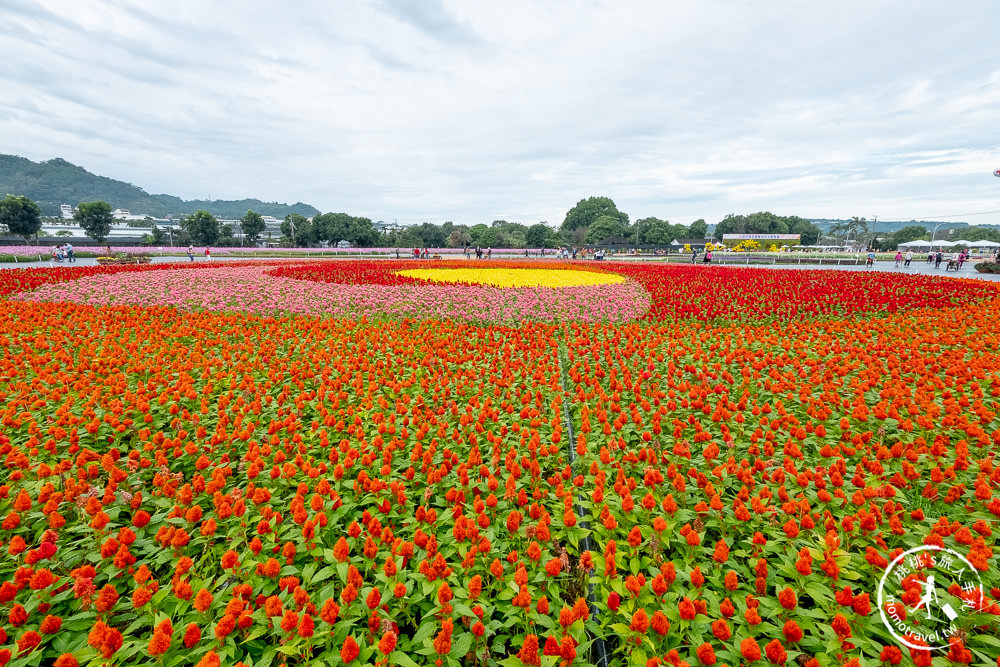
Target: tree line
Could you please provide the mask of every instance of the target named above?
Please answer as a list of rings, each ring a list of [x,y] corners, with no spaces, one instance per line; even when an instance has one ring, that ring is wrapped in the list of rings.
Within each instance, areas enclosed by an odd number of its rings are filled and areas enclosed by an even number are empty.
[[[335,245],[344,241],[355,247],[433,247],[554,248],[562,246],[629,245],[664,246],[675,240],[701,240],[708,236],[709,224],[702,218],[686,226],[655,217],[646,217],[633,221],[609,197],[589,197],[570,207],[558,228],[542,221],[531,225],[497,219],[488,224],[425,223],[400,229],[380,231],[369,218],[340,213],[322,213],[309,218],[295,212],[286,215],[280,225],[280,237],[274,240],[285,246]],[[179,220],[179,229],[162,229],[153,224],[151,232],[144,240],[151,245],[163,245],[169,237],[175,245],[191,244],[209,246],[255,245],[264,239],[266,224],[259,213],[249,209],[235,224],[223,224],[209,211],[200,210]],[[767,211],[745,215],[730,214],[716,224],[713,237],[719,241],[724,234],[742,233],[763,234],[799,234],[803,245],[815,244],[820,238],[820,228],[802,217],[778,216]],[[25,196],[8,195],[0,204],[0,225],[28,241],[42,228],[39,206]],[[89,237],[101,242],[107,238],[114,222],[110,205],[102,201],[80,203],[73,218]],[[869,228],[864,218],[855,218],[842,230],[831,230],[834,235],[842,233],[847,237],[865,236]],[[926,235],[924,227],[906,227],[884,241],[885,245],[912,240],[917,230]]]
[[[24,238],[26,243],[30,243],[32,236],[36,237],[42,225],[41,210],[35,202],[22,195],[8,195],[0,201],[0,225],[6,232]],[[74,213],[73,219],[84,231],[86,235],[100,242],[109,235],[114,220],[110,205],[102,201],[80,203]]]

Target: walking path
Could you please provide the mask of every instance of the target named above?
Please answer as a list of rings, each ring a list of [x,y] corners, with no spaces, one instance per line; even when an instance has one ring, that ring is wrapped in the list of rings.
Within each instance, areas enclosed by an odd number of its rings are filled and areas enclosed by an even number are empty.
[[[971,263],[966,263],[961,270],[953,271],[945,271],[945,263],[936,269],[924,260],[918,261],[914,259],[909,267],[895,267],[894,261],[877,261],[874,269],[867,268],[864,264],[857,265],[849,264],[838,265],[826,264],[749,264],[750,267],[774,269],[803,270],[832,270],[862,272],[870,271],[900,273],[915,275],[936,275],[950,277],[1000,281],[1000,274],[987,274],[978,272]],[[73,263],[64,262],[58,263],[47,260],[30,262],[0,263],[0,269],[47,267],[97,266],[96,258],[82,258]],[[251,258],[236,256],[213,256],[211,260],[207,260],[201,255],[195,255],[195,262],[207,262],[285,261],[292,262],[315,261],[320,257],[261,257]],[[189,259],[185,257],[159,256],[154,255],[151,263],[190,263]],[[746,264],[717,262],[716,266],[731,266],[735,268],[744,268]],[[444,259],[465,259],[460,255],[445,255]],[[494,259],[524,259],[516,256],[499,256]],[[684,262],[668,262],[682,267]],[[327,261],[337,261],[344,258],[331,258]],[[612,263],[616,260],[608,258],[607,263]],[[538,260],[532,257],[532,261],[547,261]],[[643,260],[651,263],[655,260]],[[695,266],[702,266],[700,261]]]

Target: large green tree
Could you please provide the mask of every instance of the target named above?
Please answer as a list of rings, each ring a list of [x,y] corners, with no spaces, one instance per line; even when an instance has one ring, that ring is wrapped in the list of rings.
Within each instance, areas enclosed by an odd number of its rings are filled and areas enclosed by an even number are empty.
[[[655,245],[668,245],[675,237],[673,227],[669,222],[655,217],[647,217],[636,221],[635,227],[638,232],[639,239],[643,243]]]
[[[707,237],[708,225],[704,219],[698,219],[691,224],[688,230],[688,238],[695,239],[703,239]]]
[[[108,203],[103,201],[93,201],[79,204],[73,216],[78,225],[84,230],[85,234],[99,242],[103,242],[109,234],[113,223],[112,209]]]
[[[249,209],[240,220],[241,231],[246,238],[248,242],[255,245],[260,239],[262,234],[266,228],[266,224],[261,215]]]
[[[617,216],[610,215],[601,215],[594,220],[587,228],[586,243],[599,243],[611,237],[621,237],[625,234],[625,230],[624,226]]]
[[[562,231],[569,232],[579,228],[588,228],[602,216],[609,216],[616,220],[623,229],[629,225],[629,216],[618,210],[615,204],[609,197],[591,197],[580,201],[568,211],[561,227]]]
[[[324,213],[313,218],[313,226],[317,237],[322,240],[325,240],[335,245],[341,240],[352,241],[350,229],[352,222],[352,216],[345,213]]]
[[[153,245],[162,245],[164,241],[168,236],[168,232],[160,228],[154,223],[153,224],[151,230],[150,238]]]
[[[210,213],[204,210],[198,210],[192,216],[187,216],[181,220],[181,227],[189,234],[193,244],[209,246],[216,244],[219,238],[221,230],[218,220]]]
[[[324,213],[313,218],[312,224],[316,240],[325,240],[334,245],[344,240],[358,247],[372,247],[380,242],[380,235],[369,218],[352,216],[345,213]]]
[[[819,239],[821,233],[818,226],[803,218],[796,216],[790,216],[785,219],[788,225],[788,233],[801,235],[801,245],[815,245]]]
[[[447,239],[447,245],[451,248],[460,248],[470,244],[472,240],[471,236],[465,231],[461,229],[453,229],[450,233]]]
[[[996,242],[1000,242],[1000,230],[995,228],[975,226],[956,229],[955,240],[975,241],[986,240]],[[910,229],[908,227],[903,229]]]
[[[526,244],[532,248],[538,248],[549,247],[548,243],[552,230],[546,225],[541,222],[531,226],[526,230],[525,235]]]
[[[307,247],[317,239],[317,227],[311,223],[308,219],[301,215],[296,213],[292,213],[285,216],[280,228],[283,235],[292,242],[293,245],[299,247]]]
[[[37,234],[41,227],[40,209],[35,202],[23,196],[7,195],[0,203],[0,225],[4,226],[10,233],[23,237],[28,244],[31,236]]]
[[[483,235],[490,229],[487,225],[481,223],[470,227],[469,232],[472,240],[471,243],[475,245],[485,245],[482,240]]]

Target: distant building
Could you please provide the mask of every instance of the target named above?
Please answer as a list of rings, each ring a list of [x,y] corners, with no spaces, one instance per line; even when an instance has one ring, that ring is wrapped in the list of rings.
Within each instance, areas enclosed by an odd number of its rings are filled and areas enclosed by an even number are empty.
[[[131,214],[128,209],[123,209],[119,208],[112,211],[112,216],[117,219],[129,219]]]
[[[60,208],[61,212],[62,219],[73,219],[73,207],[67,204],[63,204]]]
[[[403,227],[394,222],[388,223],[380,220],[373,223],[372,225],[375,230],[384,233],[388,233],[402,231]]]
[[[278,224],[278,219],[273,216],[266,215],[262,217],[262,221],[267,225],[273,225]]]

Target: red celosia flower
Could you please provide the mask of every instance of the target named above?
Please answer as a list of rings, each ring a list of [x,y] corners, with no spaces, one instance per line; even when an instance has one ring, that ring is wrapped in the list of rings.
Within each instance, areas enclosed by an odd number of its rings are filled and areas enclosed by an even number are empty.
[[[56,580],[53,574],[47,569],[43,568],[36,571],[30,580],[29,585],[33,590],[42,590],[52,585]]]
[[[644,609],[639,608],[633,615],[630,626],[630,630],[643,634],[645,633],[649,626],[649,619]]]
[[[843,615],[838,613],[835,616],[831,624],[831,626],[838,636],[843,640],[852,636],[851,628],[847,620]]]
[[[228,570],[239,564],[239,558],[237,552],[232,550],[229,550],[224,553],[220,560],[220,565],[223,570]]]
[[[107,584],[101,589],[94,607],[98,613],[104,613],[112,609],[120,597],[112,584]]]
[[[314,630],[315,626],[314,622],[309,614],[303,614],[303,615],[299,624],[297,632],[300,637],[305,638],[312,637],[314,634]]]
[[[669,630],[670,626],[669,621],[663,611],[657,610],[654,614],[651,620],[651,628],[659,635],[665,635]]]
[[[854,612],[862,616],[867,616],[871,611],[871,607],[869,595],[865,592],[855,596],[851,603],[852,608]]]
[[[787,660],[787,652],[777,639],[772,639],[765,647],[765,653],[768,659],[772,664],[779,665],[783,665]]]
[[[707,643],[702,643],[696,650],[696,655],[701,663],[707,667],[709,667],[715,664],[717,660],[713,647]]]
[[[740,650],[742,657],[749,662],[752,662],[760,659],[762,654],[758,644],[752,637],[747,637],[741,641]]]
[[[791,588],[787,587],[778,592],[778,601],[783,608],[790,610],[794,609],[797,605],[797,597],[794,591]]]
[[[325,622],[331,625],[335,623],[340,611],[339,605],[333,599],[327,599],[323,605],[320,612],[320,618]]]
[[[36,631],[27,631],[18,638],[17,643],[19,656],[29,653],[35,649],[42,642],[42,638]]]
[[[899,665],[903,657],[902,652],[897,646],[885,646],[881,652],[879,657],[880,661],[888,663],[892,665]]]
[[[540,665],[538,638],[533,634],[528,634],[525,638],[517,657],[520,659],[523,664],[529,667],[539,667]]]
[[[62,624],[62,620],[60,617],[52,615],[48,615],[47,614],[40,625],[39,630],[42,634],[52,634],[58,631]]]
[[[195,596],[193,600],[193,607],[198,611],[203,613],[208,610],[213,601],[213,595],[206,589],[202,588]]]
[[[289,609],[285,611],[280,624],[281,629],[285,632],[289,632],[294,631],[299,621],[299,615],[294,611]]]
[[[442,624],[442,630],[438,633],[433,641],[433,648],[438,655],[446,655],[451,652],[453,625],[453,620],[447,617]]]
[[[347,635],[347,639],[344,640],[344,644],[340,651],[340,659],[344,661],[345,663],[352,662],[361,654],[361,649],[358,644],[351,635]]]
[[[376,609],[381,603],[381,595],[377,588],[373,588],[369,593],[366,599],[366,606],[371,610]]]
[[[379,651],[384,655],[388,656],[395,648],[397,641],[397,636],[395,632],[389,631],[384,634],[380,640],[378,646]]]
[[[803,632],[799,625],[793,620],[788,620],[784,625],[782,631],[787,641],[792,643],[796,643],[801,640],[803,636]]]
[[[202,634],[199,626],[195,623],[190,623],[187,627],[183,639],[184,646],[189,649],[192,648],[200,642]]]
[[[168,635],[155,630],[150,640],[148,646],[148,651],[151,656],[156,656],[161,655],[170,649],[171,639]]]
[[[718,619],[711,624],[713,635],[721,641],[727,641],[732,634],[728,624],[725,619]]]
[[[236,619],[230,614],[224,614],[217,623],[214,629],[214,633],[217,639],[223,639],[229,635],[235,629]]]
[[[220,667],[221,661],[217,653],[213,650],[208,653],[197,663],[196,667]]]

